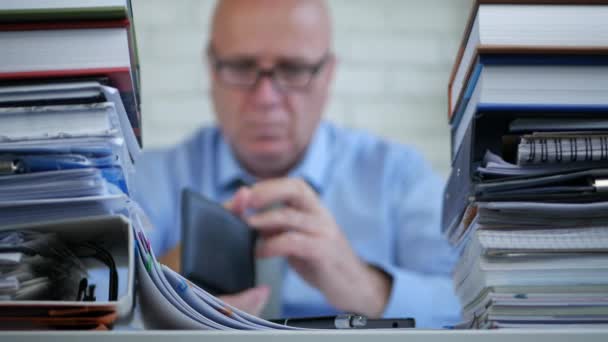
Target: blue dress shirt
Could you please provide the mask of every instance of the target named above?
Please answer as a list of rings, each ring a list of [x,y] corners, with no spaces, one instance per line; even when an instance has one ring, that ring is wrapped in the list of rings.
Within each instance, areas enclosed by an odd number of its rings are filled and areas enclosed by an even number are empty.
[[[450,273],[457,257],[440,233],[440,213],[443,183],[420,154],[405,146],[388,142],[362,132],[338,127],[327,122],[321,122],[303,159],[288,176],[304,178],[317,192],[322,202],[331,212],[355,251],[362,259],[383,269],[393,277],[392,291],[384,313],[385,317],[416,317],[418,327],[439,327],[459,321],[459,305],[454,293]],[[177,245],[180,239],[179,208],[181,189],[188,187],[220,202],[228,200],[242,183],[251,184],[256,180],[240,167],[231,150],[217,127],[208,127],[200,130],[188,140],[169,150],[145,152],[138,162],[134,196],[150,217],[157,230],[150,233],[152,247],[157,255],[162,255]],[[318,290],[310,286],[289,267],[285,273],[283,288],[283,316],[288,317],[337,314]]]

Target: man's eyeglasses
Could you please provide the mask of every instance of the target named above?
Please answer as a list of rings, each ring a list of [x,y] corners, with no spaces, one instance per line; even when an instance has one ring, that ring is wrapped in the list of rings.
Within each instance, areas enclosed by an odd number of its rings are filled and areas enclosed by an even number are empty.
[[[330,58],[329,52],[323,56],[319,62],[312,64],[307,64],[299,62],[284,61],[277,64],[272,68],[268,69],[263,69],[259,67],[254,59],[218,59],[211,51],[209,54],[213,66],[221,82],[229,86],[247,89],[251,89],[255,87],[262,78],[267,76],[271,78],[279,89],[285,91],[295,91],[306,90],[316,75],[319,73]]]

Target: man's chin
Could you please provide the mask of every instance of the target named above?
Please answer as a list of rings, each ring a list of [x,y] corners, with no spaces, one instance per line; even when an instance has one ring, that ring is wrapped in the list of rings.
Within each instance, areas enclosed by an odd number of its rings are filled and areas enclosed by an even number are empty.
[[[275,149],[277,150],[272,150],[252,151],[251,155],[253,159],[261,161],[272,164],[279,164],[286,160],[290,159],[290,155],[287,151],[283,150]]]

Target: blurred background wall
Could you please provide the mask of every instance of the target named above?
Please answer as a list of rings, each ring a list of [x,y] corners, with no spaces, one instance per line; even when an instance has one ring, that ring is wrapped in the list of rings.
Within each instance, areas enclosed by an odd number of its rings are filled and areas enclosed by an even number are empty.
[[[325,114],[328,119],[345,126],[362,128],[392,140],[415,146],[423,152],[438,172],[447,177],[449,169],[449,133],[446,115],[447,100],[446,91],[450,70],[463,33],[472,0],[328,0],[334,17],[335,50],[340,62],[333,90],[333,96]],[[176,143],[190,135],[197,127],[214,121],[209,95],[208,71],[204,68],[201,52],[209,34],[208,25],[215,0],[132,0],[134,12],[142,75],[143,135],[146,148],[163,147]]]

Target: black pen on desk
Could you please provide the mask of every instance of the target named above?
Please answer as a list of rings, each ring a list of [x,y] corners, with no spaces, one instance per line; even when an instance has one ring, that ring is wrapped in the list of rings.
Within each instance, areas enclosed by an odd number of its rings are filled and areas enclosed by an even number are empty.
[[[365,325],[367,318],[364,316],[359,315],[343,314],[344,315],[330,316],[307,317],[295,318],[288,318],[275,320],[271,320],[272,322],[287,326],[314,329],[349,329],[358,326]]]
[[[415,328],[415,320],[412,318],[395,318],[373,319],[369,319],[365,316],[353,314],[341,314],[343,315],[331,316],[308,317],[298,318],[289,318],[271,321],[275,323],[287,326],[312,329],[383,329],[406,328]]]

